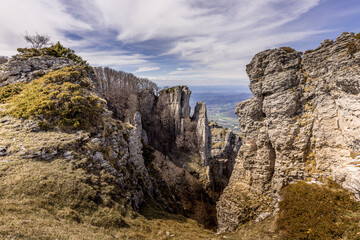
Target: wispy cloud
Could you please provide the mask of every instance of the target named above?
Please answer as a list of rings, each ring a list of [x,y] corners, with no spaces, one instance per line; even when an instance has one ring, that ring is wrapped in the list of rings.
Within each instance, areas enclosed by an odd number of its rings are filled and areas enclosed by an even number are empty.
[[[141,67],[137,69],[134,73],[145,72],[158,70],[161,68],[157,67]]]
[[[117,69],[139,73],[161,82],[167,79],[177,82],[212,83],[219,84],[223,83],[246,84],[247,80],[245,66],[258,51],[300,41],[326,32],[329,28],[324,17],[319,22],[312,20],[314,16],[306,15],[314,9],[324,9],[316,15],[325,15],[338,16],[330,12],[339,12],[335,5],[339,3],[335,0],[221,0],[153,0],[105,0],[54,0],[50,2],[45,0],[18,0],[14,1],[0,0],[0,55],[14,54],[17,47],[26,45],[21,35],[27,31],[31,33],[46,33],[52,36],[53,40],[59,40],[65,45],[73,48],[92,64],[110,66]],[[354,7],[348,7],[342,11],[355,15]],[[332,17],[334,23],[341,18]],[[350,0],[353,6],[357,1]]]

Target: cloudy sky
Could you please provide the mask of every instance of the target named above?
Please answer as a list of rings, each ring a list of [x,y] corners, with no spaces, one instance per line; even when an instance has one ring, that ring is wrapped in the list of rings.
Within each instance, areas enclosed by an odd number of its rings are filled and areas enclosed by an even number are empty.
[[[191,85],[247,85],[248,81],[245,71],[245,66],[258,51],[281,46],[290,46],[300,51],[316,48],[322,40],[327,38],[334,39],[342,32],[360,32],[360,0],[354,0],[0,0],[0,55],[10,56],[16,53],[16,48],[27,46],[23,38],[23,34],[45,33],[51,36],[53,42],[59,41],[64,45],[73,49],[94,66],[101,65],[124,71],[131,72],[138,76],[147,77],[162,85],[186,84]]]

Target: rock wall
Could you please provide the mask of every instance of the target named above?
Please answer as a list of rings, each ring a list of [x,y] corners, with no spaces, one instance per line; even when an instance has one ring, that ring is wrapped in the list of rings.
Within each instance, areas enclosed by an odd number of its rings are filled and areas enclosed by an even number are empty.
[[[211,174],[214,180],[214,188],[216,192],[220,194],[228,184],[230,178],[232,173],[236,158],[242,143],[240,137],[231,130],[220,126],[213,122],[209,124],[211,129],[212,138],[211,157]]]
[[[250,88],[255,98],[237,104],[236,110],[243,141],[229,184],[217,204],[218,220],[219,231],[233,231],[242,223],[255,218],[262,218],[273,212],[278,201],[278,192],[285,186],[298,180],[321,181],[327,178],[332,178],[345,188],[351,190],[359,199],[360,183],[360,170],[359,166],[360,146],[360,39],[354,37],[354,33],[344,33],[335,40],[325,40],[317,49],[308,51],[303,54],[287,47],[263,51],[256,55],[246,69],[250,79]]]
[[[209,166],[211,138],[211,133],[208,124],[206,108],[204,102],[199,102],[196,107],[193,116],[190,118],[190,107],[189,103],[191,92],[187,86],[178,86],[160,91],[159,96],[155,96],[152,91],[146,90],[139,94],[139,108],[142,115],[142,121],[150,145],[164,154],[174,158],[181,157],[178,153],[186,153],[186,155],[193,155],[201,159],[200,165],[204,167]],[[185,161],[181,162],[179,166],[183,165]]]

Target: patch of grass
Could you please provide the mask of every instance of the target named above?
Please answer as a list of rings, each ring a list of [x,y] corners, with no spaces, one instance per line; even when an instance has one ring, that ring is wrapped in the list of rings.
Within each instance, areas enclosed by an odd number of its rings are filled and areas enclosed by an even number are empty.
[[[80,168],[75,168],[67,161],[63,159],[58,159],[51,162],[47,162],[31,160],[18,160],[8,163],[0,162],[0,221],[0,239],[48,239],[169,239],[208,239],[215,238],[214,233],[199,226],[197,222],[180,215],[169,214],[159,209],[148,208],[145,212],[146,217],[135,212],[118,201],[113,201],[110,205],[98,200],[98,196],[112,195],[111,184],[106,182],[104,177],[93,175]]]
[[[281,235],[281,239],[332,239],[358,239],[360,236],[360,207],[359,203],[353,200],[352,195],[333,182],[329,182],[325,185],[310,184],[302,181],[289,185],[281,191],[282,199],[279,205],[280,209],[279,215],[277,221],[277,229]]]
[[[97,126],[101,121],[101,115],[105,110],[105,101],[101,99],[91,91],[91,83],[86,74],[85,67],[77,66],[63,68],[59,70],[51,72],[23,86],[23,89],[20,94],[15,95],[8,100],[9,104],[6,114],[19,118],[29,119],[36,119],[40,121],[40,125],[45,128],[59,127],[64,128],[85,129]]]

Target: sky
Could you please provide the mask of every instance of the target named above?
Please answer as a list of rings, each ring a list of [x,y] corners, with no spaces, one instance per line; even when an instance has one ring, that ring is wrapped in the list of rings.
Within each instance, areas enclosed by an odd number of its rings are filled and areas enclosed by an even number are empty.
[[[49,35],[55,44],[58,40],[65,46],[73,49],[93,66],[106,66],[119,70],[133,73],[137,76],[149,78],[160,85],[248,85],[249,81],[244,68],[256,53],[267,49],[285,46],[289,46],[301,51],[318,47],[323,39],[335,39],[343,32],[360,32],[360,0],[153,0],[5,0],[0,0],[0,55],[11,56],[15,54],[18,47],[29,47],[23,38],[26,33],[31,35],[36,33]]]

